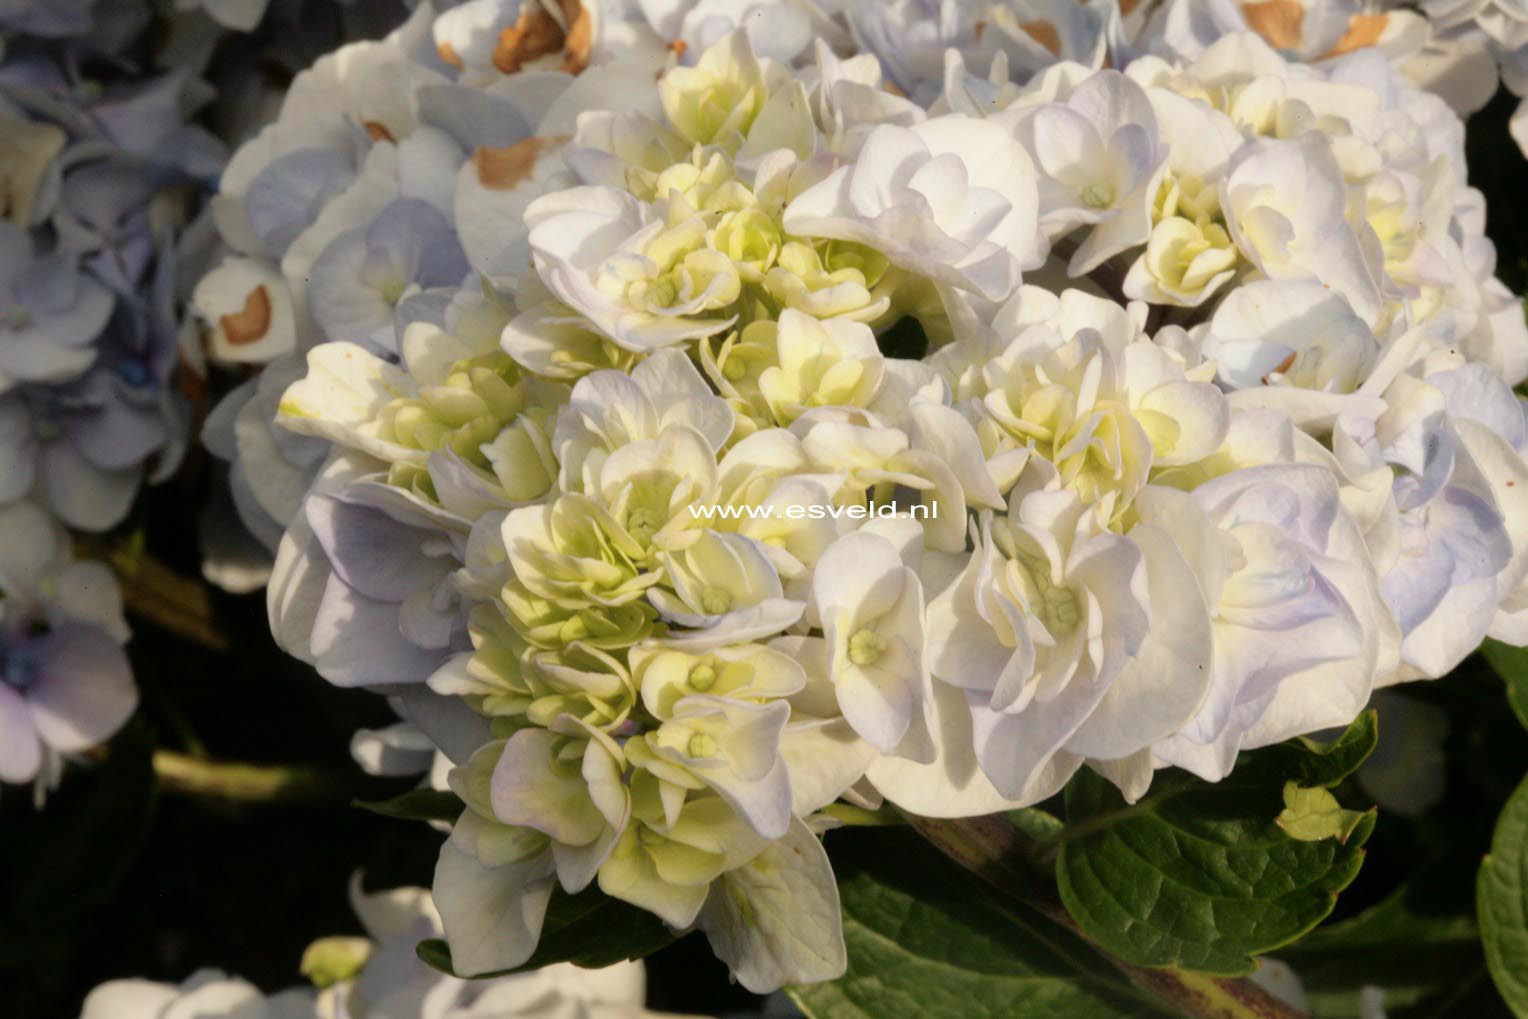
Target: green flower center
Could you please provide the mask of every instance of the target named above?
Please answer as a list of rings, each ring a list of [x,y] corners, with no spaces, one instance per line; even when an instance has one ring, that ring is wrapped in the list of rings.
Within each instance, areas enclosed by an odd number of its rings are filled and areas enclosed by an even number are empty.
[[[1081,199],[1086,206],[1096,209],[1107,208],[1112,202],[1113,196],[1106,187],[1096,184],[1090,184],[1084,187],[1080,195]]]
[[[383,423],[390,426],[393,440],[404,446],[429,452],[448,448],[473,465],[484,468],[490,466],[481,446],[493,441],[519,414],[525,405],[519,388],[519,370],[507,355],[496,352],[454,364],[442,385],[423,387],[418,397],[398,399],[383,411]]]
[[[1080,620],[1080,611],[1076,595],[1071,589],[1053,583],[1050,576],[1049,563],[1040,555],[1019,550],[1014,563],[1027,590],[1029,604],[1049,632],[1057,636],[1069,635],[1077,626]]]
[[[716,670],[711,664],[703,662],[692,667],[688,675],[688,685],[696,691],[703,692],[710,689],[714,684],[717,678]]]
[[[637,541],[645,545],[649,543],[652,537],[664,522],[659,513],[647,507],[636,507],[630,512],[627,519],[626,528],[629,534]]]
[[[864,627],[851,634],[848,646],[848,657],[853,664],[863,667],[874,664],[882,655],[887,647],[884,639],[872,628]]]

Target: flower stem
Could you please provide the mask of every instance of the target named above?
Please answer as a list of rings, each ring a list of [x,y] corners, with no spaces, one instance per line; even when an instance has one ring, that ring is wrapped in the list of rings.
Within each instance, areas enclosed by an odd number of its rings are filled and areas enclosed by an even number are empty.
[[[899,826],[907,824],[906,818],[899,812],[893,809],[872,810],[842,802],[836,802],[822,809],[821,813],[831,816],[847,827],[872,827]]]
[[[1088,940],[1061,903],[1047,862],[1044,843],[1020,831],[1000,815],[950,820],[937,820],[908,815],[909,824],[938,849],[993,886]],[[1094,945],[1099,953],[1138,989],[1164,1005],[1170,1014],[1191,1019],[1308,1019],[1307,1014],[1278,999],[1247,979],[1218,977],[1171,968],[1150,968],[1133,965]]]
[[[238,762],[211,761],[167,750],[156,750],[153,756],[153,766],[161,789],[169,793],[242,802],[319,802],[348,799],[348,789],[336,776],[310,768],[279,765],[257,765]]]

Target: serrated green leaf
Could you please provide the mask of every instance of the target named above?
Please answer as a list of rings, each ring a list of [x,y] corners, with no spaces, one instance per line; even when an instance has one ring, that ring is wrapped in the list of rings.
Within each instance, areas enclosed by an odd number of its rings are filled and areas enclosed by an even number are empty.
[[[673,942],[677,936],[653,914],[605,895],[595,887],[569,896],[560,889],[555,890],[549,905],[536,951],[525,963],[512,969],[482,974],[473,979],[483,979],[537,969],[560,962],[570,962],[583,968],[601,968],[630,959],[643,958]],[[453,976],[449,946],[441,939],[428,939],[415,947],[418,957],[433,968]]]
[[[827,841],[839,881],[848,958],[846,976],[831,982],[788,989],[791,996],[811,1019],[993,1019],[1020,1016],[1030,1019],[1147,1019],[1164,1016],[1076,935],[1022,906],[993,893],[906,830],[833,831]]]
[[[1066,789],[1066,828],[1057,862],[1057,878],[1064,904],[1084,932],[1106,950],[1137,966],[1172,967],[1237,977],[1255,971],[1255,958],[1305,935],[1332,911],[1337,893],[1353,881],[1362,861],[1361,847],[1373,829],[1375,814],[1366,812],[1352,827],[1346,840],[1298,841],[1278,826],[1287,781],[1307,789],[1331,786],[1351,773],[1374,748],[1378,728],[1369,712],[1329,746],[1299,740],[1243,755],[1231,777],[1211,785],[1178,771],[1159,776],[1150,795],[1135,805],[1126,804],[1112,785],[1089,770],[1079,773]]]
[[[1291,781],[1286,782],[1283,793],[1285,808],[1276,819],[1276,823],[1292,838],[1302,841],[1319,841],[1330,838],[1345,842],[1364,816],[1364,812],[1344,809],[1329,791],[1322,788],[1306,789]]]
[[[1506,685],[1507,698],[1514,712],[1523,725],[1528,729],[1528,649],[1514,647],[1488,638],[1480,648],[1483,656]]]
[[[1329,788],[1353,774],[1373,752],[1378,742],[1377,712],[1370,710],[1360,715],[1337,739],[1329,743],[1302,737],[1240,755],[1234,773],[1227,781],[1249,782],[1263,780],[1294,781],[1306,788],[1318,787]]]
[[[1528,1017],[1528,779],[1525,779],[1509,799],[1497,822],[1490,853],[1482,862],[1477,879],[1477,911],[1482,942],[1490,972],[1502,996],[1518,1018]]]
[[[455,792],[418,788],[385,800],[375,801],[353,800],[355,806],[373,813],[398,819],[432,821],[430,820],[454,821],[459,817],[465,807]]]

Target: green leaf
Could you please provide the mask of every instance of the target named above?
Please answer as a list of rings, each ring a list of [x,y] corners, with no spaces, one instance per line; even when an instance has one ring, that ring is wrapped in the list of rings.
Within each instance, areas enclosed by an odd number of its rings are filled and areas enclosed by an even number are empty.
[[[1283,793],[1285,808],[1276,819],[1276,823],[1292,838],[1301,841],[1320,841],[1331,837],[1344,843],[1364,817],[1366,812],[1344,809],[1329,791],[1322,788],[1306,789],[1291,781],[1285,783]]]
[[[421,941],[416,946],[416,956],[432,968],[444,974],[455,976],[449,946],[443,939],[432,938]]]
[[[1305,789],[1330,787],[1352,773],[1374,748],[1378,733],[1372,713],[1366,713],[1330,746],[1300,739],[1244,755],[1231,775],[1220,783],[1209,784],[1177,771],[1159,775],[1149,796],[1129,806],[1110,783],[1088,770],[1079,773],[1066,788],[1066,828],[1056,866],[1063,903],[1084,932],[1104,949],[1137,966],[1172,967],[1238,977],[1256,970],[1255,956],[1292,942],[1316,926],[1335,907],[1336,895],[1356,877],[1376,816],[1370,811],[1353,824],[1346,840],[1299,841],[1279,826],[1286,782]]]
[[[1004,815],[1011,824],[1028,838],[1036,842],[1057,837],[1064,828],[1063,822],[1052,814],[1038,808],[1031,807],[1007,811]]]
[[[1333,742],[1324,744],[1306,737],[1301,737],[1241,755],[1237,763],[1235,772],[1227,781],[1264,779],[1296,782],[1303,787],[1331,787],[1354,773],[1373,752],[1378,741],[1377,713],[1371,710],[1363,713]]]
[[[1477,910],[1482,941],[1491,974],[1504,999],[1518,1018],[1528,1017],[1528,779],[1525,779],[1509,799],[1497,822],[1490,853],[1483,859],[1477,878]]]
[[[384,816],[408,820],[425,820],[456,821],[465,807],[454,792],[422,788],[417,788],[386,800],[374,801],[352,801],[356,807]]]
[[[559,888],[554,891],[545,919],[540,940],[533,955],[519,967],[481,975],[473,979],[482,979],[541,968],[558,962],[570,962],[585,968],[601,968],[630,959],[642,958],[672,943],[677,936],[653,914],[606,895],[594,887],[574,895],[568,895]],[[439,971],[453,975],[449,947],[444,940],[431,939],[419,943],[415,952],[421,960]]]
[[[1481,654],[1506,684],[1507,698],[1514,712],[1524,726],[1528,728],[1528,649],[1514,647],[1488,638],[1481,646]]]
[[[828,845],[839,880],[848,963],[846,975],[832,982],[789,988],[790,996],[811,1019],[992,1019],[1022,1015],[1026,1019],[1152,1019],[1163,1015],[1076,935],[981,884],[909,831],[898,829],[830,832]]]

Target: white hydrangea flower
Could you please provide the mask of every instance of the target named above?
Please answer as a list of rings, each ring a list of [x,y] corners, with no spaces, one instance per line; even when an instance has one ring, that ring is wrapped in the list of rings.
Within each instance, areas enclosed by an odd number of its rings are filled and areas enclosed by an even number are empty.
[[[302,970],[320,989],[294,988],[267,995],[245,980],[211,969],[200,970],[178,985],[133,979],[109,981],[90,991],[80,1019],[166,1019],[189,1014],[215,1019],[375,1019],[403,1015],[416,1019],[479,1019],[557,1014],[565,1010],[586,1010],[621,1019],[642,1019],[657,1015],[643,1008],[646,985],[643,963],[631,960],[595,971],[561,963],[508,977],[472,981],[444,975],[421,961],[414,950],[420,940],[441,935],[441,921],[428,889],[405,887],[366,893],[358,873],[350,881],[349,898],[365,936],[322,938],[309,946],[302,959]]]
[[[525,212],[538,272],[552,294],[616,345],[640,353],[721,332],[736,320],[726,310],[739,297],[741,282],[731,260],[707,247],[705,222],[686,208],[682,198],[666,209],[649,207],[611,188],[588,188],[556,193],[535,201]]]
[[[1142,554],[1128,539],[1108,531],[1096,511],[1059,485],[1054,470],[1032,469],[1011,494],[1006,518],[983,512],[973,555],[954,584],[929,603],[930,665],[936,678],[966,691],[972,706],[976,754],[986,775],[1004,796],[1019,799],[1042,766],[1086,721],[1099,700],[1142,647],[1152,621]],[[882,790],[895,799],[896,789]]]
[[[706,530],[684,548],[661,556],[672,588],[656,587],[648,596],[663,618],[686,628],[687,634],[680,639],[688,646],[711,646],[758,638],[783,631],[800,617],[806,606],[786,597],[776,567],[760,542],[745,536]]]
[[[390,688],[411,725],[366,743],[378,766],[425,732],[466,808],[440,855],[434,894],[459,973],[515,967],[534,953],[551,892],[597,888],[683,929],[696,925],[750,990],[839,976],[846,962],[831,867],[815,835],[835,799],[958,818],[1039,802],[1089,765],[1135,800],[1167,765],[1223,779],[1241,751],[1351,721],[1377,685],[1446,672],[1487,633],[1523,640],[1528,616],[1528,427],[1510,387],[1528,373],[1528,326],[1499,282],[1455,113],[1412,86],[1444,52],[1419,17],[1337,3],[1089,5],[1041,0],[776,5],[750,0],[644,0],[635,6],[472,0],[321,68],[298,91],[334,86],[310,116],[294,108],[233,168],[219,212],[232,254],[197,299],[223,359],[301,351],[309,370],[278,401],[279,423],[326,463],[298,501],[291,477],[244,500],[287,525],[269,598],[277,639],[338,684]],[[219,445],[276,477],[255,394]]]
[[[813,406],[869,407],[881,388],[886,366],[870,329],[853,321],[819,322],[789,308],[781,314],[776,344],[780,364],[767,367],[759,376],[758,387],[777,425],[787,426]]]
[[[178,985],[138,979],[113,980],[91,990],[84,1003],[80,1019],[169,1019],[178,1014],[191,1014],[216,1019],[316,1019],[321,1016],[314,992],[304,989],[285,991],[268,997],[252,984],[214,969],[201,969]]]
[[[1090,228],[1069,259],[1068,272],[1082,276],[1113,255],[1146,241],[1156,186],[1167,153],[1160,140],[1156,116],[1144,89],[1120,72],[1106,71],[1084,76],[1073,88],[1064,89],[1042,105],[1029,105],[1023,96],[1012,110],[1018,119],[1015,125],[1040,174],[1041,229],[1052,242],[1081,226]],[[1065,65],[1046,75],[1046,81],[1065,81]]]
[[[656,439],[671,428],[682,428],[700,436],[714,461],[733,431],[734,412],[708,388],[691,361],[677,351],[659,351],[643,361],[629,373],[605,371],[588,374],[574,386],[567,405],[559,414],[552,442],[561,469],[560,484],[567,491],[596,491],[601,471],[612,454],[628,445]]]
[[[1310,134],[1292,140],[1263,142],[1248,146],[1234,158],[1219,189],[1229,231],[1244,256],[1266,275],[1275,279],[1312,279],[1338,292],[1366,323],[1375,323],[1380,311],[1378,288],[1359,238],[1346,219],[1347,191],[1342,172],[1326,141]]]
[[[1228,232],[1218,198],[1218,188],[1230,160],[1244,140],[1233,122],[1221,111],[1157,85],[1147,85],[1147,94],[1168,152],[1165,171],[1153,197],[1150,232],[1145,249],[1132,264],[1122,288],[1127,297],[1159,303],[1194,307],[1203,303],[1236,273],[1239,253]]]
[[[1357,525],[1342,506],[1333,474],[1313,465],[1274,463],[1232,471],[1184,494],[1154,487],[1138,501],[1144,519],[1173,536],[1193,567],[1214,625],[1214,662],[1209,694],[1194,719],[1177,734],[1152,746],[1154,757],[1214,781],[1229,773],[1237,752],[1351,721],[1365,705],[1376,679],[1389,674],[1398,661],[1399,635]]]
[[[834,543],[816,566],[813,591],[814,608],[819,616],[829,659],[829,675],[846,720],[868,743],[885,753],[926,763],[935,755],[928,731],[931,691],[926,649],[923,589],[915,569],[905,565],[898,546],[868,528]],[[914,549],[921,547],[921,532],[909,521]]]
[[[974,291],[992,300],[1002,300],[1017,286],[1020,269],[1034,266],[1043,252],[1036,225],[1037,199],[1031,161],[1014,139],[995,124],[951,115],[906,128],[884,125],[871,131],[854,164],[839,169],[795,199],[786,209],[783,224],[791,233],[851,241],[881,252],[895,265],[948,286]]]
[[[1518,454],[1524,433],[1522,404],[1484,365],[1450,366],[1421,378],[1401,374],[1385,392],[1386,410],[1375,421],[1350,416],[1338,419],[1334,446],[1349,476],[1360,473],[1355,464],[1386,464],[1392,469],[1396,534],[1388,556],[1375,549],[1386,600],[1396,614],[1402,637],[1403,678],[1443,676],[1476,648],[1487,633],[1506,592],[1520,581],[1525,535],[1515,513],[1517,483],[1528,471]]]
[[[1317,282],[1264,280],[1251,282],[1233,290],[1218,307],[1203,338],[1203,355],[1217,363],[1219,380],[1230,392],[1235,405],[1274,407],[1300,426],[1328,426],[1343,411],[1372,414],[1384,406],[1363,391],[1379,358],[1380,346],[1372,331],[1343,298]]]
[[[1197,367],[1192,376],[1178,359],[1144,337],[1141,327],[1142,306],[1120,307],[1077,290],[1064,290],[1059,299],[1026,288],[996,314],[988,334],[957,342],[939,351],[933,359],[962,400],[958,403],[974,421],[990,471],[1003,491],[1012,484],[1032,454],[1042,455],[1087,502],[1105,505],[1108,515],[1122,514],[1155,470],[1191,464],[1213,453],[1226,437],[1230,413],[1225,399]]]

